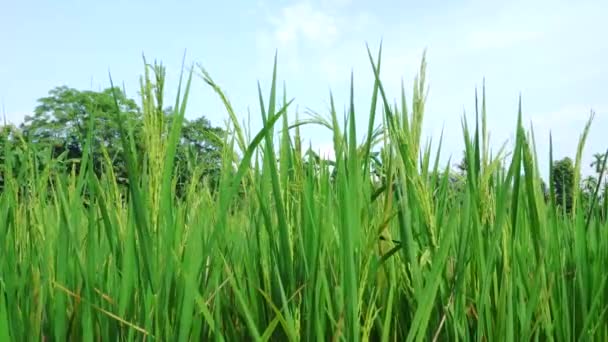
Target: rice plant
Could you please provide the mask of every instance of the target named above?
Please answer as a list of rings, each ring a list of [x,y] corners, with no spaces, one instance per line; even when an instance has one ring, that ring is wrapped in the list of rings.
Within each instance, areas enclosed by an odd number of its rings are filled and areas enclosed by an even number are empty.
[[[518,121],[514,149],[491,151],[486,124],[485,88],[477,104],[474,125],[463,119],[462,132],[467,169],[463,179],[456,179],[449,165],[440,165],[441,140],[436,148],[422,141],[426,95],[426,63],[423,59],[409,100],[402,89],[399,104],[393,103],[380,78],[382,50],[375,56],[368,50],[370,67],[375,79],[368,108],[355,108],[354,81],[351,77],[350,100],[345,113],[339,113],[330,93],[330,112],[295,121],[292,102],[277,86],[278,61],[275,57],[269,90],[258,85],[260,132],[246,132],[221,88],[202,67],[184,68],[170,123],[160,113],[163,107],[164,68],[147,66],[141,86],[145,144],[143,156],[135,153],[133,131],[116,115],[128,177],[127,186],[119,185],[106,152],[104,172],[96,174],[91,156],[97,152],[91,142],[96,130],[92,118],[83,157],[66,172],[67,155],[54,156],[16,136],[3,140],[2,179],[0,210],[0,340],[111,341],[157,340],[162,341],[234,340],[277,341],[445,341],[608,340],[608,224],[599,186],[586,206],[579,188],[573,188],[572,211],[563,211],[552,186],[544,196],[533,134],[524,129],[521,104],[513,117]],[[176,164],[176,151],[193,77],[201,77],[224,103],[229,121],[222,151],[222,169],[216,187],[196,175],[187,179],[183,196],[175,196],[180,165]],[[323,160],[307,150],[299,130],[303,125],[315,125],[332,132],[335,160]],[[580,180],[580,161],[592,117],[579,142],[575,175]],[[370,114],[366,131],[357,131],[355,116],[360,110]],[[189,174],[202,175],[208,165],[194,164]]]

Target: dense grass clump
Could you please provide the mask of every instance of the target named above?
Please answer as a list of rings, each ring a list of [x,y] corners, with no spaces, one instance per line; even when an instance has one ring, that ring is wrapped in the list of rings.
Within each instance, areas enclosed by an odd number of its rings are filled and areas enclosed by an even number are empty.
[[[520,107],[514,150],[491,153],[486,131],[484,95],[473,130],[463,121],[467,168],[462,181],[454,178],[449,166],[439,166],[441,141],[435,151],[421,143],[426,87],[424,61],[408,104],[403,94],[399,105],[391,104],[380,79],[380,56],[369,58],[376,79],[370,101],[368,131],[356,131],[353,87],[345,122],[332,101],[328,120],[321,117],[289,123],[290,101],[276,92],[276,60],[269,96],[259,92],[260,117],[264,127],[252,137],[242,130],[232,107],[218,86],[203,69],[200,74],[224,102],[231,121],[224,144],[221,177],[214,187],[196,175],[204,173],[205,166],[193,167],[182,197],[174,196],[177,180],[176,151],[194,69],[189,74],[175,104],[171,125],[165,125],[155,103],[162,103],[162,91],[143,91],[145,155],[135,155],[132,133],[117,116],[129,182],[120,186],[110,166],[101,175],[93,171],[91,143],[85,148],[77,172],[64,172],[65,156],[59,156],[41,168],[36,156],[45,152],[16,139],[4,145],[3,188],[0,197],[0,340],[106,341],[127,340],[185,341],[214,340],[392,341],[433,340],[524,341],[533,340],[608,340],[608,226],[605,206],[595,199],[582,203],[580,191],[574,188],[571,208],[566,212],[556,200],[552,181],[547,193],[543,192],[533,137],[524,130]],[[321,125],[333,131],[335,161],[321,160],[306,152],[299,132],[301,125]],[[583,148],[588,126],[581,138],[577,161]],[[155,87],[146,77],[146,90]],[[91,141],[96,128],[92,127],[87,141]],[[580,178],[580,162],[575,176]],[[12,166],[19,161],[18,173]]]

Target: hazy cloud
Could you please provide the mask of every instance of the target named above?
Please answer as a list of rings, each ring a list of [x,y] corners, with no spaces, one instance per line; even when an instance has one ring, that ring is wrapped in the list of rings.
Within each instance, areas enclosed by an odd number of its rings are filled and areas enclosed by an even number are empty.
[[[273,36],[281,46],[286,46],[290,44],[296,44],[302,40],[310,43],[328,45],[334,43],[338,38],[340,34],[336,18],[329,14],[317,8],[313,8],[311,3],[299,3],[282,8],[279,14],[270,18],[270,22],[274,28]]]

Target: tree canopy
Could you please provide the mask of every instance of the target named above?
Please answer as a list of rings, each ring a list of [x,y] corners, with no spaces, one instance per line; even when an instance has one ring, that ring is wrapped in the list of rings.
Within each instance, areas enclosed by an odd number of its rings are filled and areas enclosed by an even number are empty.
[[[108,88],[101,91],[80,90],[64,86],[59,86],[50,90],[47,96],[40,98],[31,116],[27,116],[19,127],[6,128],[0,145],[4,146],[5,140],[12,140],[17,130],[27,144],[41,151],[50,151],[52,157],[57,157],[62,154],[67,154],[68,168],[79,167],[78,163],[83,154],[91,124],[93,129],[90,136],[92,144],[91,149],[93,163],[96,173],[101,174],[108,157],[118,182],[128,181],[118,122],[134,136],[136,152],[140,152],[145,148],[143,138],[143,114],[136,101],[130,98],[119,88]],[[214,127],[206,117],[202,116],[192,120],[184,120],[176,158],[176,164],[182,177],[191,177],[194,166],[204,165],[204,171],[201,176],[217,177],[220,171],[221,161],[221,151],[224,134],[223,128]],[[173,112],[170,107],[163,111],[165,121],[170,125]]]
[[[563,206],[568,213],[571,209],[574,190],[574,165],[572,159],[566,157],[560,160],[555,161],[552,167],[553,177],[553,182],[557,204]]]

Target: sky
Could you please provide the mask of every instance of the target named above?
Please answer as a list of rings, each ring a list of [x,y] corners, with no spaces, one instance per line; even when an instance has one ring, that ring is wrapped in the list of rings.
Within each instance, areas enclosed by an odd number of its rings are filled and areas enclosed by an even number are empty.
[[[375,55],[381,41],[383,53],[381,78],[391,100],[399,98],[402,81],[408,98],[423,55],[426,50],[428,92],[422,140],[432,139],[434,149],[443,131],[442,161],[459,162],[463,149],[462,118],[474,119],[475,89],[480,89],[485,79],[490,144],[496,151],[505,143],[512,145],[520,94],[525,125],[533,127],[542,173],[548,172],[549,132],[553,136],[554,158],[575,157],[578,140],[592,111],[595,115],[583,156],[584,172],[591,172],[592,155],[608,149],[608,46],[607,1],[518,1],[498,2],[474,0],[442,1],[363,1],[351,0],[283,1],[259,0],[227,3],[196,1],[114,1],[82,2],[62,0],[50,1],[0,1],[0,106],[8,121],[18,124],[53,87],[64,85],[79,89],[99,90],[109,86],[109,73],[116,84],[124,85],[128,96],[138,100],[139,78],[144,70],[142,57],[162,62],[167,68],[167,97],[175,96],[184,53],[187,66],[196,67],[186,116],[190,118],[205,116],[215,125],[224,126],[228,116],[217,96],[197,75],[200,67],[205,68],[226,93],[241,120],[250,122],[251,130],[260,129],[261,119],[257,95],[257,81],[268,99],[274,55],[278,54],[278,78],[294,101],[289,118],[294,122],[296,110],[300,118],[306,118],[309,110],[328,115],[330,90],[341,114],[348,102],[350,76],[353,72],[357,124],[361,139],[366,129],[373,83],[373,73],[367,56],[366,43]],[[305,142],[325,154],[331,154],[331,135],[325,128],[308,127],[303,130]]]

